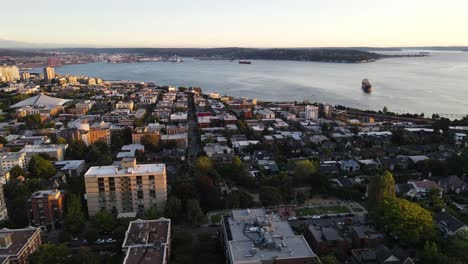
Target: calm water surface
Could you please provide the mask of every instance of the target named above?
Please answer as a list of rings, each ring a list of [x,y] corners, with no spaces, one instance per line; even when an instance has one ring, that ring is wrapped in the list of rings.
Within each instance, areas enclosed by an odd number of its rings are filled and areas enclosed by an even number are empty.
[[[203,90],[238,96],[245,96],[262,100],[308,100],[312,102],[327,102],[333,104],[339,104],[367,109],[379,110],[386,106],[392,111],[399,112],[468,114],[468,52],[431,52],[431,56],[422,58],[406,58],[384,59],[373,63],[353,64],[285,61],[268,61],[256,60],[250,65],[241,65],[236,62],[222,61],[204,61],[188,59],[183,63],[151,62],[144,63],[112,64],[102,62],[78,65],[70,65],[57,68],[56,73],[82,75],[105,78],[107,80],[122,80],[151,81],[161,85],[188,86],[201,86]],[[364,78],[368,78],[374,87],[374,92],[370,94],[362,93],[360,81]]]

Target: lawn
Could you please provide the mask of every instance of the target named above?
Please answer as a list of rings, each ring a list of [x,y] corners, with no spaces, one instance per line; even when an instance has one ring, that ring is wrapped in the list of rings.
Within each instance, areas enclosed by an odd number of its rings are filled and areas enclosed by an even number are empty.
[[[303,216],[318,215],[327,214],[348,213],[351,211],[346,207],[344,206],[325,206],[327,207],[322,207],[304,208],[296,210],[296,215],[299,216]]]
[[[224,216],[224,214],[214,214],[212,215],[211,216],[211,221],[213,224],[218,223],[220,223],[222,216]]]

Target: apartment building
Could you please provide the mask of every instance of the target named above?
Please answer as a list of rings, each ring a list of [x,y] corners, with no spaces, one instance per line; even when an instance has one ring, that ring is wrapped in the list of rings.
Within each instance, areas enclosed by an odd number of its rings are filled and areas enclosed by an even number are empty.
[[[1,263],[18,264],[24,264],[29,263],[28,260],[29,256],[33,254],[39,247],[42,243],[40,233],[40,229],[32,227],[27,227],[20,229],[8,229],[6,228],[0,229],[0,257]]]
[[[17,165],[22,168],[24,169],[26,166],[26,153],[18,152],[8,152],[4,153],[1,153],[0,158],[1,165],[1,169],[4,171],[10,171],[13,167]]]
[[[64,158],[65,152],[68,146],[68,144],[53,144],[49,145],[26,145],[21,151],[20,149],[20,153],[25,153],[26,155],[26,164],[32,156],[42,153],[48,154],[50,157],[54,158],[58,161],[60,161],[64,160]]]
[[[90,216],[94,215],[102,209],[115,210],[119,213],[132,212],[136,212],[142,214],[153,206],[162,210],[165,206],[167,195],[166,168],[164,164],[143,164],[137,165],[135,158],[124,158],[121,162],[116,165],[91,167],[85,174],[85,181],[88,210]]]
[[[40,227],[45,230],[48,224],[54,226],[54,224],[63,220],[63,205],[64,195],[58,190],[41,190],[33,193],[28,201],[29,217],[30,223],[34,226]]]

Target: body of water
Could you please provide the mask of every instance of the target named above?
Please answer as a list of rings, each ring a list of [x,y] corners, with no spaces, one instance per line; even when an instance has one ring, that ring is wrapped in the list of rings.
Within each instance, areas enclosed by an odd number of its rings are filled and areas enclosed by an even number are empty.
[[[287,61],[269,61],[255,60],[249,65],[226,61],[214,61],[187,59],[182,63],[157,62],[110,64],[103,62],[65,66],[56,68],[56,73],[100,77],[106,80],[121,80],[150,81],[160,85],[187,86],[201,86],[203,91],[218,92],[224,95],[243,96],[265,100],[292,100],[330,103],[375,110],[380,110],[386,105],[390,111],[432,114],[437,113],[468,114],[468,52],[434,52],[428,57],[383,59],[373,63],[354,64]],[[368,77],[374,88],[373,94],[365,94],[361,89],[361,80]]]

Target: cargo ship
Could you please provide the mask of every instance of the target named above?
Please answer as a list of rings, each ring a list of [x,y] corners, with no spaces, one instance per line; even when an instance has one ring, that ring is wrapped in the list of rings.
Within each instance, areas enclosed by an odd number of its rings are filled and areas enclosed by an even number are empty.
[[[368,79],[363,79],[362,82],[362,88],[365,93],[371,93],[372,91],[372,86],[369,81]]]
[[[251,64],[251,61],[243,60],[239,60],[239,64]]]

